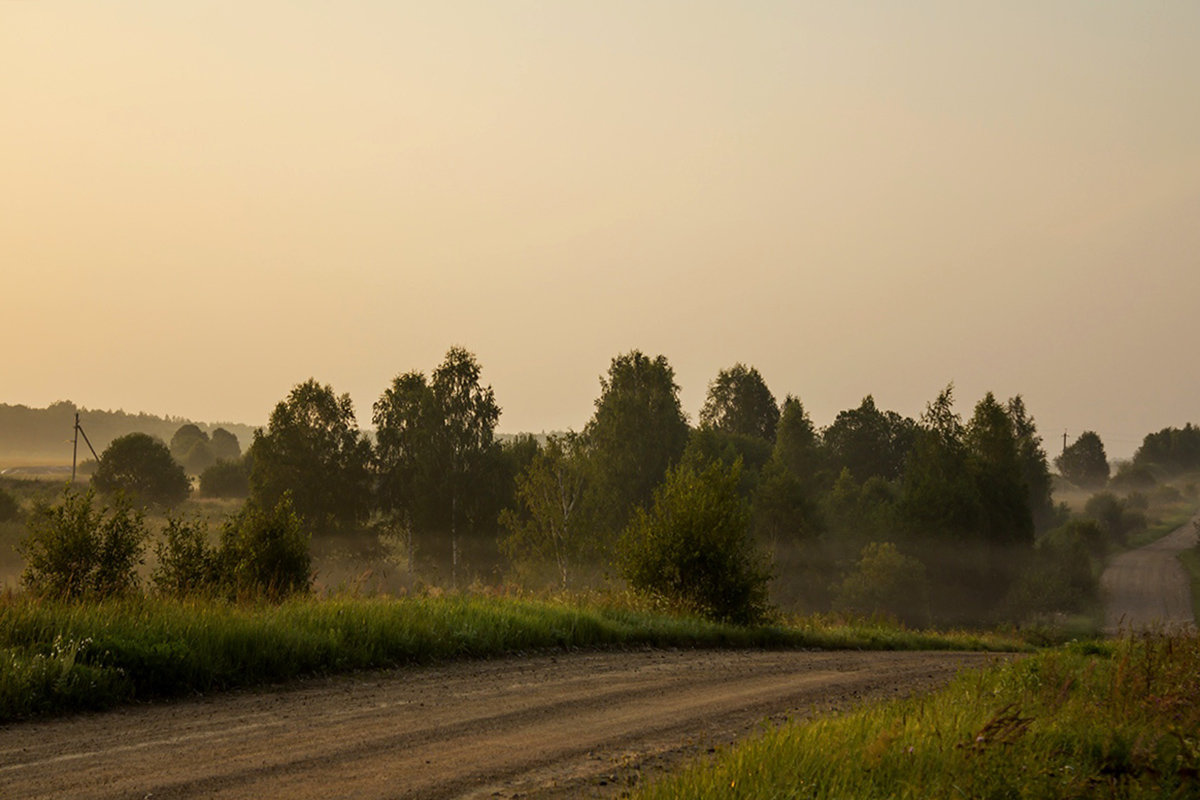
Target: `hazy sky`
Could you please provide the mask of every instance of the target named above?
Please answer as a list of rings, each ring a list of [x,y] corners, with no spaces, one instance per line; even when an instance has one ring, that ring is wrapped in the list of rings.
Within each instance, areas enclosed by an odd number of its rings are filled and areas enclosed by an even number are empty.
[[[0,0],[0,402],[44,405],[53,401],[260,424],[294,384],[312,376],[353,397],[361,424],[395,374],[434,368],[453,343],[475,351],[503,409],[501,431],[577,428],[587,422],[611,357],[634,348],[669,357],[693,421],[716,371],[740,361],[759,367],[776,395],[798,394],[819,426],[872,392],[880,405],[914,416],[951,380],[965,416],[984,391],[1023,395],[1054,453],[1064,431],[1098,430],[1111,453],[1129,455],[1147,431],[1200,419],[1200,2],[1116,2],[616,2],[73,2]]]

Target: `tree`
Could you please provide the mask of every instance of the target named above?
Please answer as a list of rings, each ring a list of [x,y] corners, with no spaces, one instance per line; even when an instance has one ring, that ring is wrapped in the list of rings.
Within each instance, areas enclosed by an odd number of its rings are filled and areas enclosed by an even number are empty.
[[[188,452],[197,442],[209,442],[209,436],[193,423],[186,423],[178,428],[170,439],[169,448],[172,456],[181,463]]]
[[[191,488],[182,466],[173,460],[168,449],[162,442],[142,433],[131,433],[113,440],[100,457],[97,469],[91,480],[93,486],[102,493],[111,493],[122,491],[144,502],[172,506],[186,499]]]
[[[1034,540],[1034,524],[1028,483],[1025,478],[1025,468],[1012,418],[1006,408],[998,403],[990,391],[977,405],[964,434],[982,510],[983,537],[992,544],[1032,547]]]
[[[586,536],[588,526],[582,520],[584,513],[582,500],[586,484],[585,457],[582,438],[573,432],[562,436],[551,436],[516,480],[516,497],[522,507],[520,512],[510,508],[503,511],[499,521],[509,534],[501,543],[501,548],[512,561],[528,560],[553,563],[560,588],[569,588],[579,563],[591,555],[591,539]]]
[[[912,450],[907,460],[901,484],[901,493],[898,511],[906,529],[916,538],[932,538],[959,543],[969,540],[980,540],[983,511],[977,483],[972,472],[963,423],[953,407],[953,385],[946,387],[927,407],[921,418]]]
[[[135,510],[124,496],[118,494],[111,506],[96,508],[94,491],[80,494],[67,488],[58,503],[52,505],[38,501],[28,520],[28,535],[17,548],[27,562],[21,580],[28,590],[40,596],[69,599],[87,596],[100,597],[124,594],[136,589],[138,581],[136,567],[141,564],[147,533],[142,512]]]
[[[663,355],[651,358],[635,350],[612,359],[607,378],[601,377],[602,394],[595,402],[596,410],[584,431],[591,457],[592,480],[589,501],[601,530],[609,534],[623,530],[636,506],[648,504],[670,466],[678,461],[687,443],[689,429],[679,401],[673,370]]]
[[[912,446],[917,431],[912,419],[904,418],[892,411],[883,412],[878,409],[872,396],[868,394],[857,409],[840,412],[832,425],[823,432],[823,444],[835,473],[846,467],[857,481],[864,482],[870,477],[878,476],[891,481],[903,472],[905,458]]]
[[[780,413],[777,403],[757,369],[738,363],[731,368],[721,370],[713,382],[709,384],[707,397],[700,413],[701,427],[710,427],[725,433],[760,438],[773,443]]]
[[[889,614],[910,625],[926,625],[930,615],[927,583],[924,565],[916,558],[901,553],[893,543],[869,543],[862,551],[855,569],[842,583],[835,602],[835,607],[843,611],[860,615]]]
[[[391,526],[408,533],[416,532],[438,560],[449,562],[452,582],[457,584],[461,557],[461,540],[464,535],[478,539],[481,532],[494,533],[501,495],[494,491],[502,455],[493,435],[500,412],[492,388],[480,385],[481,369],[474,355],[460,347],[452,347],[428,381],[420,371],[399,375],[375,405],[373,419],[377,429],[375,465],[379,475],[379,499],[381,508],[395,518]],[[413,555],[416,543],[410,539],[409,557]]]
[[[810,484],[820,468],[819,438],[812,422],[799,399],[789,394],[783,402],[775,436],[774,455],[781,465],[787,469],[805,484]]]
[[[172,457],[183,466],[189,474],[198,475],[216,462],[217,458],[214,452],[208,435],[193,423],[187,423],[179,428],[172,437],[169,447]]]
[[[822,527],[815,504],[801,479],[776,459],[772,459],[766,466],[755,489],[752,500],[752,512],[755,532],[759,535],[761,541],[768,543],[770,551],[778,562],[781,545],[794,543],[813,538],[820,532]]]
[[[493,531],[499,509],[487,501],[493,497],[486,490],[499,450],[494,440],[494,429],[500,413],[492,388],[480,386],[481,368],[474,355],[460,347],[452,347],[432,376],[431,387],[443,420],[440,439],[445,466],[446,487],[449,492],[449,524],[452,584],[457,585],[460,556],[460,535],[480,532],[485,526]]]
[[[764,559],[755,549],[749,535],[750,507],[738,492],[740,464],[729,468],[717,461],[701,468],[685,462],[669,470],[663,484],[656,490],[649,510],[639,507],[634,519],[621,537],[618,551],[620,572],[634,590],[660,597],[711,618],[742,624],[761,622],[767,611],[767,587],[770,574]]]
[[[1109,478],[1110,468],[1101,439],[1094,431],[1085,431],[1055,459],[1055,464],[1063,477],[1075,485],[1086,488],[1094,488],[1103,486]]]
[[[250,477],[251,497],[263,508],[274,508],[290,491],[295,509],[314,530],[328,532],[363,521],[370,509],[370,444],[358,430],[351,400],[348,394],[337,396],[331,387],[310,379],[293,388],[286,399],[277,404],[270,417],[267,430],[256,430],[250,452],[253,464]]]
[[[221,427],[217,427],[212,433],[210,443],[213,455],[216,460],[233,461],[240,459],[242,454],[239,440],[236,435]]]
[[[1152,433],[1145,436],[1133,459],[1134,465],[1141,467],[1157,466],[1172,474],[1200,468],[1200,428],[1189,423],[1182,428],[1165,428],[1156,433]]]
[[[1018,395],[1007,401],[1006,411],[1011,421],[1015,437],[1022,476],[1027,488],[1030,509],[1036,531],[1048,530],[1059,523],[1052,495],[1052,483],[1046,454],[1042,446],[1042,440],[1037,432],[1033,417],[1028,414],[1022,396]]]

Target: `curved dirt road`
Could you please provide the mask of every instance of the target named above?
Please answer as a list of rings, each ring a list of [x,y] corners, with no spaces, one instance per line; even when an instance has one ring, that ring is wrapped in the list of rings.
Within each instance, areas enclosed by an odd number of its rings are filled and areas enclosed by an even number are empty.
[[[1200,514],[1174,532],[1142,548],[1115,557],[1100,577],[1105,603],[1105,632],[1112,636],[1120,632],[1162,628],[1195,627],[1191,596],[1190,582],[1177,557],[1183,551],[1197,544],[1197,533],[1194,523]]]
[[[979,666],[998,658],[987,654],[716,651],[639,651],[539,656],[396,670],[312,681],[288,687],[131,708],[108,713],[0,727],[0,798],[231,798],[560,797],[615,796],[640,777],[756,730],[765,717],[800,716],[932,688],[961,668]]]

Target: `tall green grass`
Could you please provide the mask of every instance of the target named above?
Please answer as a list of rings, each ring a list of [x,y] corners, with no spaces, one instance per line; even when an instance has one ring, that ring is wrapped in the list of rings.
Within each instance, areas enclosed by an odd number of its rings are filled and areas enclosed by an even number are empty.
[[[0,598],[0,721],[75,709],[102,708],[129,701],[227,689],[311,675],[464,658],[479,658],[537,650],[642,646],[679,647],[922,649],[1015,649],[1022,643],[997,635],[911,632],[883,624],[839,625],[824,620],[752,628],[718,624],[691,617],[656,614],[621,603],[584,605],[574,603],[463,595],[437,597],[296,599],[278,605],[138,597],[92,603],[40,602],[22,595]]]
[[[869,708],[845,716],[787,725],[723,754],[715,765],[700,765],[643,789],[640,800],[667,798],[969,798],[1200,797],[1200,682],[1200,639],[1194,636],[1149,636],[1044,652],[991,670],[963,674],[948,688],[932,695]]]

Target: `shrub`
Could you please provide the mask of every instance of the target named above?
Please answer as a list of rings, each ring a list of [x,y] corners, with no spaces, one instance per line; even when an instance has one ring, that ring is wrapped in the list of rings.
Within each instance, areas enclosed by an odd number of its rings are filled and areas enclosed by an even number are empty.
[[[209,497],[234,498],[243,498],[249,495],[249,472],[241,459],[236,461],[220,461],[204,470],[200,475],[199,482],[200,494]]]
[[[29,533],[17,548],[27,561],[21,580],[26,588],[37,595],[67,598],[114,595],[130,592],[138,586],[136,567],[143,562],[143,554],[147,533],[142,512],[133,509],[123,495],[118,495],[111,506],[96,508],[93,490],[81,495],[66,488],[59,503],[52,505],[40,502],[35,505],[27,524]]]
[[[856,567],[842,582],[835,599],[835,609],[855,614],[872,615],[884,614],[893,616],[909,625],[926,625],[930,617],[927,580],[925,566],[917,559],[900,553],[893,543],[872,543],[864,546]]]
[[[1100,492],[1089,499],[1084,508],[1084,515],[1098,523],[1112,542],[1123,545],[1127,543],[1129,534],[1143,530],[1146,526],[1146,515],[1135,508],[1138,504],[1136,498],[1132,504],[1108,492]]]
[[[219,551],[207,543],[207,526],[200,520],[185,521],[170,516],[162,539],[154,548],[159,563],[150,577],[157,591],[165,595],[182,596],[213,593],[221,583],[219,567]]]
[[[239,513],[224,524],[218,561],[222,579],[234,593],[261,595],[274,600],[293,594],[307,592],[311,586],[312,574],[308,540],[299,517],[294,511],[289,493],[285,493],[272,510],[268,511],[255,500],[248,501]]]
[[[767,611],[767,585],[770,576],[763,557],[755,551],[749,535],[750,513],[748,504],[739,494],[741,460],[728,467],[716,460],[702,469],[688,462],[669,470],[663,484],[656,490],[650,511],[640,508],[620,540],[618,558],[622,574],[634,590],[654,595],[714,619],[748,625],[763,620]]]

